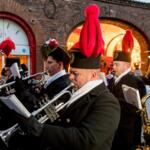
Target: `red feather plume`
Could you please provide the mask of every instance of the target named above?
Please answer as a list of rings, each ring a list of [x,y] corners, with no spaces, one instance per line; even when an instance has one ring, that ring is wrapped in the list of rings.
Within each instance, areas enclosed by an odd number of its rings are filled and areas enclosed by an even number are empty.
[[[2,42],[0,45],[0,48],[4,54],[6,54],[8,57],[9,55],[14,48],[15,50],[15,45],[13,41],[9,38],[7,38],[3,41]]]
[[[134,46],[134,42],[133,35],[131,30],[127,30],[125,35],[124,36],[122,40],[122,51],[126,53],[127,52],[131,52],[132,51]]]
[[[51,49],[53,49],[57,47],[58,47],[59,44],[57,40],[55,39],[50,39],[48,44]]]
[[[79,43],[80,41],[80,49],[84,56],[85,55],[87,57],[95,56],[96,57],[99,55],[104,53],[104,43],[100,26],[98,17],[99,17],[100,10],[98,6],[95,4],[93,4],[89,6],[83,11],[85,12],[85,16],[86,18],[81,31],[80,38]]]

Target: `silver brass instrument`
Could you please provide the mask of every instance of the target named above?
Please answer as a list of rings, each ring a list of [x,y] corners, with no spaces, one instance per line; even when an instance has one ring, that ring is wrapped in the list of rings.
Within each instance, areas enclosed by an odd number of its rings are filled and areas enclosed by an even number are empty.
[[[53,99],[45,101],[45,105],[41,104],[41,107],[38,109],[32,112],[31,115],[35,116],[38,120],[40,123],[44,123],[49,119],[50,119],[52,123],[55,120],[59,117],[58,112],[64,108],[65,108],[72,96],[72,92],[68,90],[71,89],[73,86],[73,84],[71,84],[63,90],[54,97]],[[0,133],[0,137],[6,145],[7,147],[8,145],[8,143],[10,138],[15,132],[20,130],[20,128],[18,124],[15,124],[15,125],[5,130],[1,130]],[[56,103],[61,97],[65,95],[66,94],[70,97],[67,99],[69,99],[66,103],[62,102]],[[44,112],[46,113],[42,114],[40,113],[44,111]]]
[[[135,149],[138,150],[150,150],[150,94],[148,94],[144,96],[141,101],[142,103],[142,109],[141,113],[143,122],[143,127],[144,141],[143,145],[142,145]],[[147,137],[144,136],[147,135]]]
[[[143,105],[142,113],[143,123],[144,135],[146,134],[150,140],[150,94],[148,94],[142,98],[142,107]],[[150,141],[144,136],[144,139],[145,141],[143,150],[150,150]]]
[[[35,80],[37,81],[33,84],[41,84],[39,83],[44,84],[45,78],[45,74],[48,72],[46,71],[47,72],[42,72],[31,75],[27,77],[23,78],[23,80],[29,80],[34,78],[41,77],[41,79],[39,80]],[[9,95],[15,92],[15,89],[13,87],[15,83],[15,81],[12,81],[12,82],[0,85],[0,93],[4,88],[6,93],[8,95]]]

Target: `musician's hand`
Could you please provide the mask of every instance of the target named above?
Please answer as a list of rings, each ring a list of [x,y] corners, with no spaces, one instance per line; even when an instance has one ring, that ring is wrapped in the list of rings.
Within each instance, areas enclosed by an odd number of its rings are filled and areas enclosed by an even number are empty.
[[[16,118],[16,119],[22,130],[26,133],[30,135],[32,135],[36,137],[40,137],[42,133],[43,129],[43,125],[40,123],[38,121],[34,116],[32,116],[28,118],[26,118],[22,116],[17,113],[15,114]]]
[[[23,92],[25,90],[25,86],[22,80],[23,79],[21,79],[17,77],[15,81],[16,81],[15,84],[15,88],[16,92]]]
[[[37,121],[38,120],[34,117],[32,116],[29,118],[22,118],[19,124],[20,124],[22,129],[28,133],[29,135],[33,135],[37,137],[40,137],[41,134],[43,129],[43,125]]]

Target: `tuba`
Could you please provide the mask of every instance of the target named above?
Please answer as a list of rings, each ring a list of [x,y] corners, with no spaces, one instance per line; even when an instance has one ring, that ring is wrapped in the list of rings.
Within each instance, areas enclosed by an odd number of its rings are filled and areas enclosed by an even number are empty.
[[[150,150],[150,94],[148,94],[142,98],[142,107],[143,105],[142,114],[143,122],[144,136],[144,141],[145,139],[144,146],[144,150]]]
[[[135,149],[138,150],[150,150],[150,94],[148,94],[144,96],[141,101],[142,103],[142,108],[141,112],[143,124],[143,139],[144,141],[142,145]]]

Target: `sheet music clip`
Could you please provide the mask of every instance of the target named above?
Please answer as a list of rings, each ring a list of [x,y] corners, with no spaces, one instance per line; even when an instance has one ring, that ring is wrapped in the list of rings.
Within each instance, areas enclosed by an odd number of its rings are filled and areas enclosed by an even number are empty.
[[[10,68],[11,71],[13,76],[14,76],[15,79],[16,77],[21,78],[20,71],[17,63],[13,63],[11,67]]]
[[[141,110],[142,108],[141,100],[140,97],[139,90],[132,87],[128,86],[124,84],[122,86],[123,92],[125,99],[126,102],[135,106],[139,109]]]

